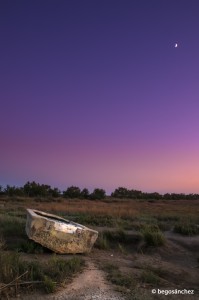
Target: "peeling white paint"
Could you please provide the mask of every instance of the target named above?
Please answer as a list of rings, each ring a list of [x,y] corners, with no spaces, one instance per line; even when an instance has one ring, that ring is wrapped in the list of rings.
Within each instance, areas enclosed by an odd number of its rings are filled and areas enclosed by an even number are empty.
[[[60,231],[66,232],[67,233],[74,234],[78,228],[78,232],[82,230],[81,227],[76,226],[72,224],[67,224],[60,222],[55,222],[54,225],[55,230]]]

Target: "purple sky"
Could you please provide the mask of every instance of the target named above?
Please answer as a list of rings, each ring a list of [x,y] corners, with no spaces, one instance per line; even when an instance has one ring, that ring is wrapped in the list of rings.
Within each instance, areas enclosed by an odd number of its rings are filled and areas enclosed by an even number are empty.
[[[119,186],[147,191],[168,192],[199,192],[199,25],[199,0],[89,0],[32,0],[28,1],[0,0],[0,172],[0,184],[22,185],[29,180],[52,185],[64,189],[71,185],[90,188],[101,187],[109,193]],[[174,48],[177,41],[178,47]]]

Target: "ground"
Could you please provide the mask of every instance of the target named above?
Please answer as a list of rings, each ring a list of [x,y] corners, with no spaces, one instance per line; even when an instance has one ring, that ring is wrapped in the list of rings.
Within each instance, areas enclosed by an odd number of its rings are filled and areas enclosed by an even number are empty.
[[[93,300],[98,299],[109,300],[113,299],[118,300],[127,299],[163,299],[167,296],[152,295],[151,291],[155,286],[151,283],[140,283],[139,287],[136,291],[137,298],[130,294],[128,289],[118,290],[118,286],[110,283],[106,278],[106,273],[100,269],[102,265],[111,264],[118,266],[125,274],[130,274],[138,279],[143,269],[147,269],[158,270],[162,276],[161,281],[155,288],[170,290],[181,289],[194,290],[195,295],[169,295],[169,299],[199,299],[199,287],[198,283],[199,273],[199,262],[197,262],[197,258],[199,247],[199,236],[195,237],[181,237],[180,235],[170,232],[166,232],[167,241],[166,245],[157,249],[151,248],[142,253],[135,251],[132,244],[132,253],[129,252],[124,254],[115,250],[104,251],[94,248],[92,252],[84,257],[86,261],[86,266],[82,273],[72,279],[72,281],[55,294],[51,295],[46,295],[39,293],[25,296],[19,295],[19,298],[23,300],[43,299],[62,300],[66,299],[71,300]],[[36,257],[32,256],[32,259],[41,260],[48,259],[48,255],[44,254]],[[62,257],[66,258],[71,257],[67,255]],[[139,298],[139,290],[141,295]]]
[[[133,300],[168,299],[176,300],[187,299],[185,300],[199,299],[199,235],[184,235],[174,232],[173,227],[175,218],[178,222],[177,218],[178,212],[178,202],[172,204],[175,209],[175,216],[168,215],[171,209],[171,204],[166,204],[158,201],[157,205],[145,203],[135,203],[133,209],[141,210],[141,206],[145,211],[149,206],[150,214],[154,210],[157,215],[158,207],[161,215],[163,206],[167,212],[166,223],[162,223],[165,219],[165,213],[162,217],[160,226],[164,227],[163,234],[167,241],[162,245],[157,247],[153,246],[148,246],[139,236],[137,228],[144,219],[143,216],[134,218],[133,221],[127,224],[125,216],[122,231],[125,235],[124,241],[111,241],[109,247],[104,244],[99,247],[99,243],[95,245],[90,254],[77,255],[85,260],[85,266],[82,271],[74,276],[68,281],[62,284],[54,294],[46,294],[40,290],[20,290],[17,295],[17,299],[28,300],[39,299],[62,300],[66,299],[71,300],[89,300],[94,299],[107,300],[111,299],[120,300],[124,299]],[[184,201],[179,205],[180,218],[183,218],[183,204],[184,206],[184,217],[189,212],[190,218],[197,222],[199,201],[195,201],[192,207]],[[47,261],[52,255],[52,253],[24,253],[23,251],[19,254],[24,261],[29,260],[38,262]],[[87,224],[88,227],[98,230],[101,233],[108,232],[111,237],[110,232],[118,232],[118,227],[104,224],[95,225]],[[178,295],[176,294],[167,296],[158,294],[158,289],[165,290],[193,290],[195,295]],[[0,216],[7,214],[11,216],[17,212],[11,209],[20,202],[9,203],[2,201],[0,208],[2,209]],[[40,207],[44,210],[50,212],[49,207],[47,202],[45,210],[45,203],[35,202],[30,205],[36,208]],[[23,214],[24,208],[29,204],[20,203],[20,210],[18,206],[18,215]],[[74,255],[58,255],[58,257],[67,260]],[[76,205],[73,201],[70,208],[75,205],[74,211],[76,211]],[[12,235],[12,243],[17,238]],[[156,289],[156,294],[152,294],[152,289]],[[93,209],[90,204],[90,215]],[[134,228],[130,229],[124,227],[129,226]],[[59,203],[55,208],[59,210]],[[75,221],[77,216],[72,215]],[[120,209],[123,204],[119,203]],[[119,221],[123,220],[120,215]],[[10,240],[7,238],[8,245]],[[160,218],[160,214],[156,219]]]

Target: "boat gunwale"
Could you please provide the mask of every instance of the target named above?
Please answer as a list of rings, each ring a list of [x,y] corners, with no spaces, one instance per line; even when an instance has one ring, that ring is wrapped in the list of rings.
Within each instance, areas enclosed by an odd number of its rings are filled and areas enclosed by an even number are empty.
[[[53,221],[58,222],[60,221],[66,224],[70,225],[70,224],[75,226],[76,227],[82,227],[80,228],[85,229],[93,232],[98,233],[96,230],[92,229],[80,224],[63,218],[53,214],[47,213],[34,209],[26,209],[29,214],[34,217],[38,218],[42,218],[48,221]]]

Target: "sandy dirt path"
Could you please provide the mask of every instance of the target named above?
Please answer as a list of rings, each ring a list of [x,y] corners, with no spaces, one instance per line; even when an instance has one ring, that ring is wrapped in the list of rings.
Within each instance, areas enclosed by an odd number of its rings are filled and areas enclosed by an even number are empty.
[[[67,285],[66,288],[52,295],[38,295],[26,296],[19,298],[25,300],[43,300],[41,299],[48,300],[88,300],[125,300],[120,294],[113,290],[113,286],[106,281],[105,275],[103,271],[98,269],[94,263],[90,261],[87,261],[87,265],[83,272],[75,277],[72,282]]]

